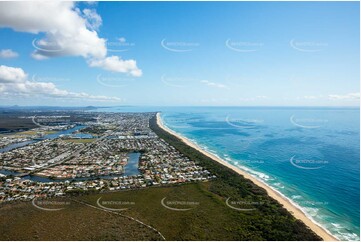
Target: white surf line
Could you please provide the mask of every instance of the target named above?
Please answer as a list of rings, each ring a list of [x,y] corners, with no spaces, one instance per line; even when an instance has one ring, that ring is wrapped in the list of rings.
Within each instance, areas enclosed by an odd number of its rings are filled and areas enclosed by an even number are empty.
[[[229,163],[224,160],[217,155],[205,149],[204,149],[195,142],[188,138],[167,127],[163,122],[160,112],[157,112],[156,117],[156,122],[158,126],[169,134],[177,138],[187,145],[226,167],[227,167],[238,173],[238,174],[251,181],[257,186],[262,188],[266,191],[269,196],[278,202],[294,216],[295,218],[300,220],[315,233],[319,236],[326,241],[338,241],[339,239],[335,236],[327,229],[317,222],[304,211],[300,206],[296,204],[289,198],[261,179],[245,170],[244,169]]]
[[[103,211],[110,213],[111,213],[127,218],[143,225],[151,229],[160,235],[162,239],[166,241],[165,237],[161,234],[162,233],[153,227],[144,223],[141,221],[135,218],[122,214],[118,212],[112,211],[89,204],[85,202],[73,199],[70,199],[73,201],[90,207]]]

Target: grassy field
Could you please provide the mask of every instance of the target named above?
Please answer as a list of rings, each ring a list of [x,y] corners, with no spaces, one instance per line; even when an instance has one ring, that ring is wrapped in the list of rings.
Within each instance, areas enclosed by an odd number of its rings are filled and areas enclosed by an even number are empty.
[[[64,206],[62,211],[43,211],[33,206],[30,202],[2,205],[0,209],[0,232],[0,240],[161,240],[160,236],[154,231],[134,221],[116,214],[111,213],[106,209],[127,209],[118,213],[129,216],[155,228],[168,240],[318,240],[319,238],[311,232],[305,233],[302,225],[295,220],[291,221],[287,214],[281,214],[275,204],[249,205],[232,205],[238,208],[254,208],[250,211],[239,211],[227,206],[225,197],[220,196],[212,192],[213,187],[218,186],[220,181],[210,181],[163,187],[152,187],[138,190],[90,194],[72,197],[73,201],[65,198],[71,204]],[[190,209],[185,211],[175,211],[162,205],[162,200],[165,205],[171,208],[182,209]],[[88,206],[77,202],[83,202],[95,207]],[[59,198],[54,198],[49,201],[59,201]]]
[[[38,131],[30,130],[26,131],[24,131],[15,133],[14,135],[34,135],[38,133]]]
[[[0,132],[7,131],[13,131],[22,129],[23,130],[27,130],[29,129],[38,127],[38,126],[34,124],[30,118],[21,118],[15,113],[4,113],[0,112]]]
[[[28,131],[24,131],[15,133],[14,135],[35,135],[40,131],[29,130]],[[47,134],[53,134],[59,132],[57,131],[41,131],[42,133]]]
[[[0,108],[0,132],[8,132],[25,131],[30,129],[39,127],[33,121],[31,117],[33,117],[35,113],[33,112],[36,111],[36,116],[62,116],[60,115],[70,116],[70,122],[83,122],[90,121],[94,120],[94,115],[90,113],[76,111],[69,111],[65,110],[60,112],[58,111],[44,110],[40,111],[37,107],[33,110],[29,109],[30,110],[10,110],[12,109],[6,110]]]
[[[68,205],[57,206],[65,208],[59,211],[45,211],[35,207],[31,202],[1,205],[0,212],[0,240],[96,240],[159,240],[160,236],[156,233],[143,225],[129,219],[123,217],[86,206],[70,200],[59,199],[57,198],[50,201],[67,201]],[[47,205],[42,207],[50,208],[55,207]]]
[[[281,225],[272,223],[272,218],[276,214],[265,214],[262,209],[254,206],[255,210],[249,211],[239,211],[231,208],[226,205],[226,199],[215,194],[209,191],[215,182],[179,185],[178,186],[153,188],[133,191],[99,194],[86,196],[78,198],[97,206],[97,201],[100,197],[102,202],[124,202],[132,205],[108,205],[100,204],[109,208],[129,208],[122,213],[136,218],[158,229],[164,236],[168,240],[263,240],[288,239],[288,233],[298,233],[295,231],[283,231],[278,228]],[[172,208],[184,209],[191,208],[190,210],[184,211],[175,211],[164,207],[161,203],[163,198],[172,204],[168,206]],[[191,205],[174,205],[173,202],[191,202]],[[265,216],[270,219],[265,222]]]

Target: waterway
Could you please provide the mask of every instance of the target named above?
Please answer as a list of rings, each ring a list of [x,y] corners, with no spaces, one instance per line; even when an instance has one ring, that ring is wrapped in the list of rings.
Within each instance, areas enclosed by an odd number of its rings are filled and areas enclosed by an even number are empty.
[[[43,138],[39,139],[30,140],[22,142],[11,144],[5,147],[0,149],[0,153],[7,152],[14,149],[23,147],[33,143],[38,142],[42,140],[49,139],[55,139],[61,136],[62,135],[69,135],[73,133],[86,127],[87,126],[80,125],[78,125],[74,127],[66,130],[62,130],[52,134],[48,134],[43,136]],[[74,137],[79,138],[92,138],[90,134],[89,135],[87,134],[76,133],[75,135],[74,133]]]
[[[70,179],[52,179],[44,177],[42,177],[34,175],[29,175],[22,177],[22,179],[27,180],[29,180],[39,182],[63,182],[67,180],[72,181],[81,181],[94,180],[98,178],[105,179],[111,179],[115,177],[130,176],[135,176],[140,175],[140,173],[138,169],[139,165],[139,159],[141,154],[138,152],[132,152],[128,154],[128,162],[124,167],[124,173],[120,175],[108,175],[92,177],[78,177]],[[4,169],[0,169],[0,174],[7,175],[12,175],[16,176],[17,175],[21,173],[19,172]]]

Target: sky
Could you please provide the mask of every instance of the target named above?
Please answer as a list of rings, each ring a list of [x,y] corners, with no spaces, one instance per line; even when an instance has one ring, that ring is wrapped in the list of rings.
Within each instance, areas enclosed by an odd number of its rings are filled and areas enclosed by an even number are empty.
[[[95,106],[137,105],[166,106],[360,106],[360,47],[359,2],[56,2],[49,2],[0,2],[0,105]]]

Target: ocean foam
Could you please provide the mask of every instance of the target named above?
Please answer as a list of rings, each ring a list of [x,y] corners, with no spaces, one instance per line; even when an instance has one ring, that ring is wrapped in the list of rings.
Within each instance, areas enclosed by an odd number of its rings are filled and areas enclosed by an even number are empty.
[[[345,232],[345,228],[338,224],[331,223],[331,227],[329,223],[325,224],[322,224],[316,221],[317,220],[325,221],[318,208],[308,207],[303,207],[294,201],[303,197],[299,195],[295,195],[291,196],[291,199],[283,194],[277,189],[281,189],[286,188],[279,182],[272,184],[277,187],[273,187],[270,183],[266,183],[275,179],[266,174],[261,172],[255,171],[247,167],[239,165],[239,162],[231,159],[227,153],[222,155],[227,158],[221,158],[214,150],[210,150],[207,146],[199,144],[196,140],[188,138],[185,136],[178,133],[173,130],[177,135],[184,137],[191,142],[202,149],[220,159],[224,160],[228,163],[237,167],[243,170],[261,182],[266,185],[271,189],[290,202],[294,206],[303,212],[307,218],[311,220],[315,224],[324,229],[327,233],[331,234],[340,240],[352,240],[350,241],[360,240],[360,238],[357,234],[350,232]],[[165,125],[167,128],[171,129]]]
[[[300,195],[294,195],[290,197],[292,198],[291,199],[295,200],[300,199],[303,197]]]

